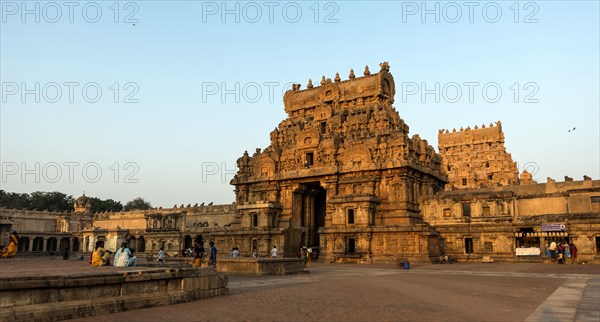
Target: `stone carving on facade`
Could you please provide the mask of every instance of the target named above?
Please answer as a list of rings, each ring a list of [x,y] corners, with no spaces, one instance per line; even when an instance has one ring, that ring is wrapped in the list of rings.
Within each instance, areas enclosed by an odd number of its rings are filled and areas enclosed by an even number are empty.
[[[527,170],[525,170],[521,173],[520,178],[520,184],[525,185],[531,184],[535,184],[536,183],[533,179],[532,176],[531,172],[530,174]]]

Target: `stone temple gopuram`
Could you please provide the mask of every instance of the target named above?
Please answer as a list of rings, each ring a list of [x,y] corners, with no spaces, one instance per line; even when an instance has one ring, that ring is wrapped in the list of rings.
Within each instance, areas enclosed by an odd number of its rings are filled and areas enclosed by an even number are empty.
[[[235,187],[238,219],[232,226],[243,249],[254,247],[265,253],[274,245],[284,248],[285,254],[295,254],[301,245],[318,246],[322,257],[329,261],[364,260],[371,262],[388,261],[402,253],[414,254],[423,249],[426,256],[438,256],[436,234],[423,222],[418,205],[419,197],[434,194],[443,189],[447,179],[441,169],[442,159],[427,142],[416,135],[409,137],[409,128],[392,105],[395,92],[394,81],[387,63],[381,63],[379,73],[371,74],[367,66],[362,77],[356,77],[351,69],[348,80],[341,81],[338,73],[334,80],[323,78],[319,87],[313,87],[311,80],[303,91],[297,83],[284,97],[285,110],[288,115],[271,133],[271,145],[263,150],[258,149],[251,157],[247,152],[237,161],[239,171],[231,182]]]

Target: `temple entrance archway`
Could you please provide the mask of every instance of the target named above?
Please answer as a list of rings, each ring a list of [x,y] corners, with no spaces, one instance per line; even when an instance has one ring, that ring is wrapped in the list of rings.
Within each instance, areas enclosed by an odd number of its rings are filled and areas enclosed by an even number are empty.
[[[301,231],[298,246],[319,247],[320,241],[318,230],[325,226],[326,204],[327,199],[326,194],[326,190],[321,186],[319,182],[302,183],[294,193],[294,199],[292,209],[293,216]]]
[[[64,252],[66,248],[66,250],[69,250],[70,244],[70,238],[68,237],[63,237],[62,239],[61,237],[60,244],[58,250],[58,251],[63,252]]]

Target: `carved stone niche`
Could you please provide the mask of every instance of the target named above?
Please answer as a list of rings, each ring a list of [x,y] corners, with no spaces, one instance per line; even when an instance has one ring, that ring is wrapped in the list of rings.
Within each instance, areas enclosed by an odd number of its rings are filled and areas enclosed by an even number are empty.
[[[338,85],[334,84],[329,84],[319,87],[319,98],[322,103],[326,103],[339,100],[340,96],[340,90]]]
[[[321,107],[316,108],[314,115],[316,121],[325,121],[330,119],[332,115],[332,111],[330,107],[323,106]]]
[[[313,148],[318,146],[320,140],[320,136],[319,132],[315,129],[311,129],[313,130],[306,130],[302,132],[299,133],[297,137],[297,148],[300,149],[309,148]]]
[[[342,169],[344,171],[351,171],[369,169],[373,166],[373,161],[369,149],[362,147],[354,147],[346,150],[342,158],[343,162]]]
[[[268,156],[264,155],[259,158],[257,165],[258,172],[256,175],[259,177],[263,178],[267,178],[272,177],[275,173],[275,164],[272,158]]]

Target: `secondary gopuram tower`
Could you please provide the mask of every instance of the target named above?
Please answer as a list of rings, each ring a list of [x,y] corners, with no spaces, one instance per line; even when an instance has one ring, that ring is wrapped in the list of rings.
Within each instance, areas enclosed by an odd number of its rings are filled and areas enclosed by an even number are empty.
[[[341,80],[338,73],[333,80],[323,77],[319,86],[314,86],[311,79],[304,91],[298,83],[284,94],[285,110],[289,116],[270,133],[271,145],[250,155],[246,152],[237,161],[238,171],[231,184],[235,186],[236,200],[236,220],[221,239],[240,248],[243,254],[249,254],[254,247],[264,256],[274,246],[283,251],[286,257],[296,256],[301,245],[320,247],[321,257],[328,261],[391,262],[400,256],[420,261],[426,261],[439,255],[439,245],[437,233],[424,223],[418,207],[418,197],[432,195],[443,189],[447,179],[442,169],[442,159],[427,142],[416,135],[409,137],[409,129],[393,106],[395,90],[394,80],[385,61],[380,66],[380,71],[372,75],[366,66],[362,77],[356,77],[352,69],[348,80]]]

